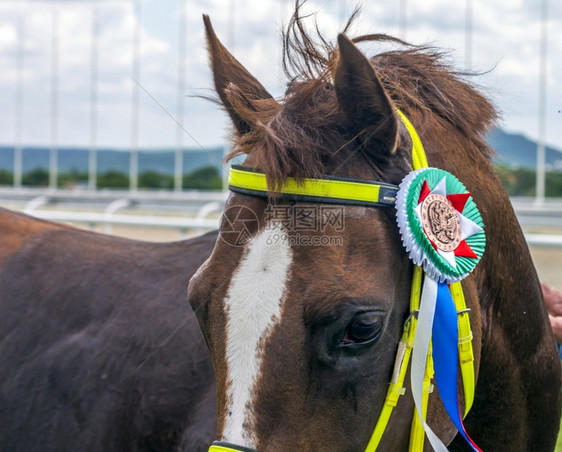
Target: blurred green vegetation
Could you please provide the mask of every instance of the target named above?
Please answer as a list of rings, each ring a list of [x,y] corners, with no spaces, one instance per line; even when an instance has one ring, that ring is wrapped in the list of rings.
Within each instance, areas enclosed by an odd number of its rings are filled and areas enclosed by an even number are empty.
[[[48,186],[49,182],[49,174],[47,169],[41,168],[36,168],[22,175],[22,185],[27,186],[36,186],[43,187]]]
[[[531,197],[535,195],[535,189],[536,179],[535,172],[525,169],[510,169],[504,166],[496,166],[495,169],[498,176],[509,196],[527,196]]]
[[[216,166],[205,166],[183,175],[183,189],[222,189],[222,178]],[[174,176],[154,171],[144,171],[138,175],[138,185],[140,189],[147,189],[170,190],[174,188]],[[129,175],[117,170],[111,170],[97,174],[97,188],[108,188],[125,189],[129,187]],[[88,185],[88,173],[75,170],[58,173],[58,187],[63,188],[72,188],[79,185]],[[46,168],[36,168],[22,174],[22,185],[27,186],[46,187],[49,183],[49,174]],[[9,186],[13,184],[13,172],[6,170],[0,169],[0,185]]]
[[[138,183],[140,188],[155,189],[173,189],[174,185],[174,177],[170,175],[160,173],[156,171],[146,171],[139,174]]]
[[[183,176],[183,188],[192,189],[222,189],[222,177],[218,170],[215,166],[205,166]]]
[[[505,166],[498,165],[494,168],[509,196],[521,196],[534,197],[536,188],[536,176],[535,171],[523,168],[511,169]],[[548,197],[562,197],[562,172],[545,172],[545,195]]]
[[[9,171],[2,169],[0,169],[0,185],[12,185],[13,183],[13,173]]]
[[[523,168],[513,169],[500,165],[496,165],[495,170],[509,196],[520,196],[533,197],[535,193],[536,176],[534,171]],[[205,166],[183,175],[183,189],[217,190],[222,188],[222,178],[218,169],[214,166]],[[174,189],[174,176],[156,171],[143,171],[138,178],[139,189],[170,190]],[[129,185],[129,176],[121,171],[112,170],[97,174],[97,188],[106,188],[127,189]],[[88,185],[88,173],[75,170],[65,172],[59,173],[58,178],[58,186],[62,188],[70,188],[80,185]],[[36,168],[23,174],[21,183],[25,186],[33,186],[44,187],[48,186],[49,180],[48,170],[44,168]],[[545,176],[547,197],[562,197],[562,172],[546,172]],[[13,184],[13,173],[7,170],[0,169],[0,185],[9,186]]]
[[[75,170],[70,171],[61,173],[58,176],[58,186],[62,188],[70,188],[80,184],[87,184],[88,178],[88,172],[82,172]]]
[[[114,170],[110,170],[105,172],[98,174],[96,183],[98,188],[129,188],[129,176],[119,171]]]

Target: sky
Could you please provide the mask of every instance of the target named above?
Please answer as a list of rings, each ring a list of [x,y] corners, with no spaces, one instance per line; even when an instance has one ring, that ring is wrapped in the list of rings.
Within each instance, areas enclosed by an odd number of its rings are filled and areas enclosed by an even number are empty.
[[[0,143],[29,145],[139,148],[208,147],[226,144],[229,127],[226,115],[217,105],[199,97],[214,95],[206,51],[201,14],[209,14],[218,35],[231,51],[262,83],[274,96],[282,96],[286,81],[280,68],[281,54],[280,31],[291,15],[292,0],[0,0]],[[539,79],[541,23],[541,1],[548,2],[545,138],[547,143],[562,149],[562,3],[558,0],[469,0],[454,2],[449,0],[397,1],[368,0],[362,4],[362,13],[353,30],[353,34],[380,32],[400,36],[415,44],[430,44],[450,51],[451,62],[460,70],[469,69],[486,73],[474,80],[493,101],[502,115],[500,126],[511,132],[521,133],[535,140],[539,135]],[[350,0],[308,0],[305,10],[317,13],[317,20],[326,37],[335,40],[347,16],[358,3]],[[472,4],[472,24],[471,45],[467,47],[466,20],[466,2]],[[182,20],[185,25],[185,72],[181,71],[180,42]],[[139,37],[139,58],[135,60],[133,43],[136,32]],[[386,49],[362,47],[367,55]],[[132,113],[134,97],[138,96],[138,116]],[[92,62],[92,49],[97,49],[97,64]],[[96,84],[92,83],[92,72],[97,72]]]

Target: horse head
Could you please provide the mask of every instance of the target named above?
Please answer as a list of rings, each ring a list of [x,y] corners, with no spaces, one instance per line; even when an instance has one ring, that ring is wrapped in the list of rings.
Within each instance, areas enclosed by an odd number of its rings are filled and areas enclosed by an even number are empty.
[[[404,325],[410,314],[412,265],[402,245],[393,203],[369,203],[346,199],[326,204],[307,196],[284,197],[281,188],[290,182],[297,187],[311,180],[378,181],[383,188],[397,186],[412,169],[413,137],[396,109],[406,112],[430,144],[428,154],[433,164],[461,174],[472,185],[478,205],[482,204],[484,221],[492,221],[492,193],[501,192],[497,180],[484,191],[482,179],[493,173],[487,159],[489,151],[480,137],[496,116],[493,109],[482,96],[442,65],[439,55],[429,50],[412,48],[384,53],[368,60],[351,39],[340,33],[335,48],[325,42],[326,54],[315,48],[302,26],[297,10],[284,41],[286,66],[299,68],[282,99],[276,99],[220,44],[208,17],[204,18],[215,86],[220,99],[234,126],[232,155],[244,155],[243,171],[231,173],[231,185],[237,186],[237,179],[262,174],[268,189],[264,197],[240,188],[228,197],[215,250],[189,283],[189,301],[196,314],[214,360],[218,395],[218,439],[242,450],[329,450],[364,451],[384,405]],[[395,410],[380,444],[382,450],[407,450],[414,408],[409,388]],[[471,309],[476,375],[481,355],[481,328],[479,293],[486,273],[478,269],[463,282],[467,305]],[[437,397],[429,406],[428,421],[445,444],[450,443],[457,433]],[[384,35],[372,35],[354,40],[404,42]],[[470,165],[483,170],[467,172]]]

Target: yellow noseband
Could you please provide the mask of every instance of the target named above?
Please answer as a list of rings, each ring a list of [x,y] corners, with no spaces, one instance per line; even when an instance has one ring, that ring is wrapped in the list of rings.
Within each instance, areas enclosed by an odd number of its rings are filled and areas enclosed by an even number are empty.
[[[220,441],[214,441],[210,448],[208,452],[259,452],[254,449],[244,447]]]

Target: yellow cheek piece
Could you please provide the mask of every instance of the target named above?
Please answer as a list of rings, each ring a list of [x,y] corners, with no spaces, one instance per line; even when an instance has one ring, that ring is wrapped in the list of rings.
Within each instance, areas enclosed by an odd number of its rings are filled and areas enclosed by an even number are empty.
[[[371,206],[393,206],[398,187],[392,184],[336,178],[294,180],[289,177],[285,184],[276,191],[283,197],[300,201]],[[417,314],[419,310],[423,272],[421,267],[415,266],[413,270],[410,304],[410,314],[405,322],[402,336],[398,346],[393,372],[383,407],[365,452],[375,452],[387,427],[394,408],[405,391],[404,383],[413,347],[417,324]],[[459,337],[458,342],[459,361],[463,385],[465,406],[463,418],[467,415],[474,401],[475,385],[474,359],[470,321],[461,283],[457,282],[449,286],[457,312]],[[265,174],[234,165],[229,174],[229,190],[253,196],[267,197],[269,193]],[[412,142],[412,165],[414,171],[428,166],[426,154],[421,141],[415,129],[408,119],[401,111],[397,110],[400,118],[410,135]],[[414,411],[410,435],[409,452],[423,452],[424,447],[425,433],[418,414]],[[433,361],[430,348],[425,368],[423,388],[422,411],[424,421],[426,420],[429,395],[433,390]],[[254,450],[223,442],[214,442],[208,452],[255,452]]]
[[[404,325],[404,331],[399,345],[392,379],[388,389],[384,405],[370,440],[366,448],[366,452],[374,452],[377,448],[387,427],[390,417],[399,397],[405,393],[404,380],[413,347],[417,322],[416,315],[419,309],[422,277],[423,272],[421,267],[415,265],[412,280],[410,306],[410,315]],[[468,413],[474,402],[475,386],[474,359],[470,321],[461,283],[457,282],[450,285],[451,294],[457,311],[459,337],[458,344],[459,360],[463,385],[465,403],[464,418]],[[426,154],[421,141],[415,129],[409,120],[401,111],[397,111],[412,140],[412,153],[413,171],[428,166]],[[414,411],[410,435],[409,452],[423,452],[424,447],[425,433],[418,414]],[[432,357],[430,348],[426,364],[423,387],[422,412],[424,421],[426,420],[429,395],[433,390],[432,378],[434,374]]]

